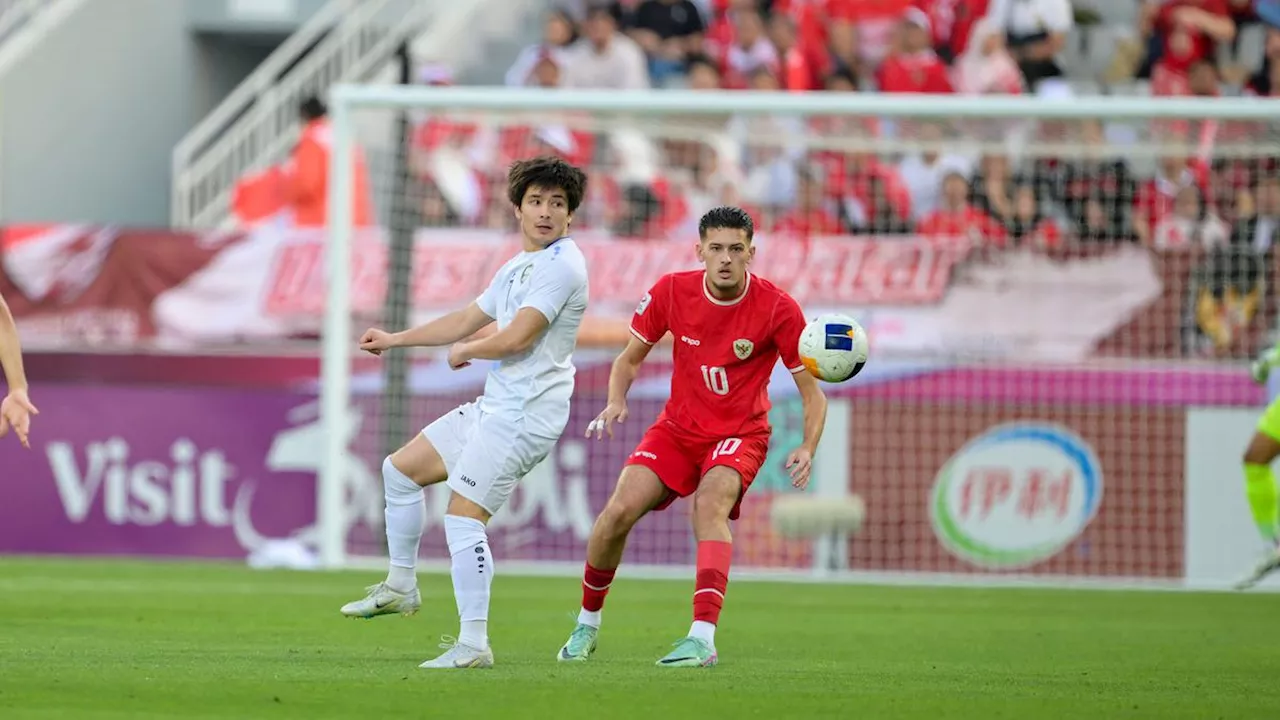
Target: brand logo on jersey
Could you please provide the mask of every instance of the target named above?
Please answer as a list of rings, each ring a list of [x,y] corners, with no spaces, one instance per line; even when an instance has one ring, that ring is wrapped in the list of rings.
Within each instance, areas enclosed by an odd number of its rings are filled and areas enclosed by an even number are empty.
[[[681,341],[685,343],[695,347],[700,346],[700,341],[696,339],[691,338],[687,336],[681,336]]]
[[[658,455],[647,451],[642,451],[638,450],[633,453],[633,456],[644,457],[649,459],[656,460]]]
[[[1089,444],[1069,429],[1054,424],[1027,422],[996,426],[968,442],[940,469],[929,506],[934,532],[945,547],[955,555],[979,567],[1001,569],[1026,567],[1053,557],[1081,535],[1097,513],[1103,497],[1103,469]]]
[[[638,315],[643,315],[647,309],[651,301],[651,295],[647,292],[641,299],[636,309],[635,314]]]
[[[747,339],[739,339],[734,341],[733,346],[734,353],[739,360],[746,360],[752,353],[754,349],[754,343]]]
[[[526,265],[522,271],[520,277],[520,283],[522,284],[526,282],[532,270],[532,265]]]

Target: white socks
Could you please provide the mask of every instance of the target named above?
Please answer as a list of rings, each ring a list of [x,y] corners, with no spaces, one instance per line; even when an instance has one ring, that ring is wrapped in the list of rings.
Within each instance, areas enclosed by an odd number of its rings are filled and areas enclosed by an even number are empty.
[[[716,625],[705,621],[694,621],[688,634],[691,637],[703,640],[709,645],[714,648],[714,638]]]
[[[451,560],[451,572],[461,625],[458,642],[469,647],[482,650],[488,648],[487,622],[494,565],[487,537],[485,524],[475,519],[446,514],[444,524]]]
[[[581,608],[578,617],[578,623],[598,629],[601,627],[601,610],[591,611]]]
[[[394,466],[389,457],[384,460],[382,468],[386,506],[385,520],[390,566],[386,582],[389,587],[400,592],[411,592],[417,585],[415,567],[425,520],[425,501],[422,488]]]

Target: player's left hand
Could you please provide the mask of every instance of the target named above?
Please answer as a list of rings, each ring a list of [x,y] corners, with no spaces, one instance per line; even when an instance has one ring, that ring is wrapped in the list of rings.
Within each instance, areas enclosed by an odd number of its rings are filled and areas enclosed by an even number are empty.
[[[448,356],[448,363],[451,369],[456,370],[466,367],[470,365],[470,360],[465,343],[455,343],[450,349]]]
[[[806,488],[809,482],[812,465],[812,454],[805,448],[801,447],[791,452],[787,459],[785,466],[789,471],[793,487],[802,490]]]
[[[30,416],[38,414],[38,410],[31,402],[25,390],[13,390],[0,403],[0,437],[7,435],[11,427],[24,447],[30,449],[29,438]]]

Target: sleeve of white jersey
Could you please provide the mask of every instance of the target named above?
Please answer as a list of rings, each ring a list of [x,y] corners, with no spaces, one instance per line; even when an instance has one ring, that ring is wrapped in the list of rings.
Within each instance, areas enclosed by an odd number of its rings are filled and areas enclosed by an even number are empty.
[[[543,314],[549,323],[553,322],[576,292],[587,283],[585,269],[574,262],[572,257],[567,253],[550,259],[535,272],[530,289],[520,308],[534,308]]]
[[[493,277],[490,283],[482,293],[475,301],[478,307],[490,318],[497,319],[498,315],[498,291],[500,272]]]

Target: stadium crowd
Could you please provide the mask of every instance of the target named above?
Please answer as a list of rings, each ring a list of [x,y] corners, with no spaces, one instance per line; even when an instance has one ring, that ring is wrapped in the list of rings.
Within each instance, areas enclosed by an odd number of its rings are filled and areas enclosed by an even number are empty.
[[[889,123],[866,117],[671,118],[638,132],[593,126],[588,117],[493,127],[449,116],[424,119],[413,141],[413,155],[425,202],[422,210],[429,224],[507,227],[498,179],[507,162],[531,153],[552,152],[592,168],[594,194],[576,226],[608,230],[626,238],[681,237],[703,210],[726,201],[751,207],[765,232],[787,236],[912,233],[987,245],[1050,247],[1076,241],[1141,242],[1158,249],[1245,243],[1259,251],[1270,247],[1280,223],[1280,189],[1276,158],[1215,153],[1268,131],[1260,125],[1179,122],[1139,129],[1088,123]],[[651,87],[726,90],[997,94],[1034,93],[1049,100],[1072,96],[1079,73],[1061,58],[1077,24],[1099,21],[1066,0],[628,0],[569,4],[547,15],[543,42],[525,49],[505,78],[510,85],[620,90]],[[1238,93],[1273,94],[1272,71],[1280,66],[1280,31],[1263,28],[1247,0],[1147,0],[1135,19],[1130,45],[1146,52],[1113,52],[1126,91],[1214,96]],[[433,67],[423,73],[425,82],[447,84],[448,73]],[[1144,138],[1162,143],[1142,156],[1133,149]],[[1026,152],[1031,146],[1063,148],[1056,155]]]

